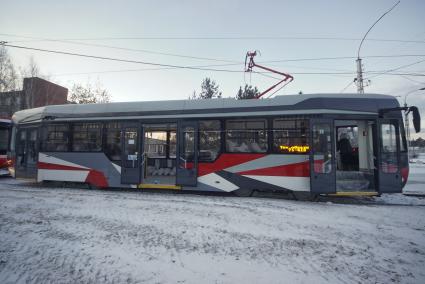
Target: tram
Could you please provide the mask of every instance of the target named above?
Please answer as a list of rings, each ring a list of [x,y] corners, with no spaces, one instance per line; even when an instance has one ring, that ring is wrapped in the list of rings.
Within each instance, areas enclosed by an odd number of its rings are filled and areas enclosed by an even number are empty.
[[[14,114],[11,147],[11,157],[13,161],[13,175],[18,178],[30,178],[39,182],[52,181],[83,183],[99,188],[145,188],[229,192],[242,196],[249,196],[255,191],[307,192],[313,195],[325,194],[348,195],[353,194],[372,195],[401,192],[408,179],[409,166],[405,132],[403,124],[403,112],[412,112],[416,131],[420,130],[420,119],[417,107],[402,108],[395,97],[381,94],[304,94],[279,96],[270,99],[238,100],[227,98],[203,100],[176,100],[77,105],[73,104],[49,106],[20,111]]]
[[[11,164],[10,160],[7,157],[7,153],[9,148],[9,144],[11,125],[11,120],[9,119],[0,118],[0,176],[5,176],[9,175],[9,167]]]

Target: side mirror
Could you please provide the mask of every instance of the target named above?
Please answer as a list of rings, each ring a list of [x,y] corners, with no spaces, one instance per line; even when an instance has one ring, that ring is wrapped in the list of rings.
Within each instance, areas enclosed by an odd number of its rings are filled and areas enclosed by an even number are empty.
[[[421,119],[419,111],[417,107],[415,106],[413,106],[409,108],[409,112],[412,112],[413,120],[414,130],[415,128],[416,133],[420,132],[421,128]]]

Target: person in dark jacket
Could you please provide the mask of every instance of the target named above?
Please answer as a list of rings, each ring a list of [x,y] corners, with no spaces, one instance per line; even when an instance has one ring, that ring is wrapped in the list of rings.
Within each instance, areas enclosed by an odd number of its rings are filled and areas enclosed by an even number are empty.
[[[347,134],[343,133],[337,145],[337,150],[339,150],[341,161],[342,166],[342,170],[347,171],[351,170],[353,166],[353,158],[352,147],[349,139],[348,138]]]

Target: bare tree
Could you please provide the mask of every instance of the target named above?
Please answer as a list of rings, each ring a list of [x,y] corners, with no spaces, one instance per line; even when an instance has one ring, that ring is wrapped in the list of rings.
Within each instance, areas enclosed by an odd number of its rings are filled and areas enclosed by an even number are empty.
[[[4,46],[0,46],[0,92],[16,90],[18,88],[19,84],[19,77],[17,73],[10,57],[5,47]]]
[[[107,90],[103,88],[103,87],[99,81],[96,82],[94,86],[88,81],[85,86],[79,83],[74,83],[71,89],[70,94],[70,101],[74,103],[80,104],[99,103],[107,103],[111,101],[111,96]]]

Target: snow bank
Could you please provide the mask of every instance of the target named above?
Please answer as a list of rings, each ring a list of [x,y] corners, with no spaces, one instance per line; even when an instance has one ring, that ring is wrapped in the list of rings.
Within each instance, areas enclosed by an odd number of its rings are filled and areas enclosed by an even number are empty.
[[[379,204],[357,205],[303,202],[287,200],[145,193],[33,187],[7,183],[0,179],[0,283],[32,282],[77,283],[294,283],[387,283],[392,282],[425,283],[425,207],[418,204],[405,206]]]

